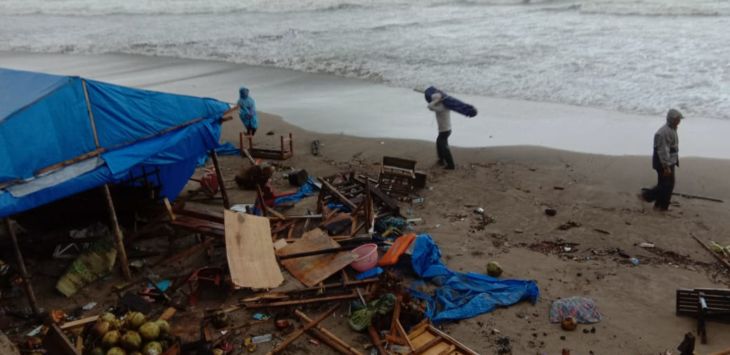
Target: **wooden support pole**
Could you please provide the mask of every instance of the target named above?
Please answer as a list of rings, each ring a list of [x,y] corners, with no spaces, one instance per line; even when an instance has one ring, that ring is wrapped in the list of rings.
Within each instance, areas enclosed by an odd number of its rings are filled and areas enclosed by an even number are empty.
[[[270,351],[267,355],[276,354],[282,351],[289,345],[305,332],[310,329],[316,326],[333,313],[338,309],[340,305],[338,304],[331,308],[327,311],[320,315],[315,319],[309,322],[304,326],[296,330],[292,333],[281,343],[275,348]]]
[[[4,222],[8,233],[12,241],[17,262],[19,267],[28,301],[32,311],[35,315],[39,315],[40,311],[30,280],[25,264],[24,259],[20,250],[16,235],[9,218],[5,218]]]
[[[118,220],[108,184],[104,184],[103,188],[107,203],[112,229],[113,229],[115,246],[117,250],[119,260],[123,275],[126,281],[131,281],[132,279],[124,243],[124,238]]]
[[[218,160],[217,153],[213,149],[210,154],[212,159],[216,175],[223,200],[224,208],[229,210],[230,204],[228,197],[227,191],[225,185]]]

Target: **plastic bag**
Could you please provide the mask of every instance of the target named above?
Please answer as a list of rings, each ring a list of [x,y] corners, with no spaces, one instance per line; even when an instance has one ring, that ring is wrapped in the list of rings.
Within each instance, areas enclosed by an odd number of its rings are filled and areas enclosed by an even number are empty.
[[[549,315],[550,322],[554,323],[558,323],[567,317],[571,317],[575,319],[577,323],[586,324],[601,322],[602,317],[595,303],[592,299],[583,297],[576,296],[557,300],[552,303]]]

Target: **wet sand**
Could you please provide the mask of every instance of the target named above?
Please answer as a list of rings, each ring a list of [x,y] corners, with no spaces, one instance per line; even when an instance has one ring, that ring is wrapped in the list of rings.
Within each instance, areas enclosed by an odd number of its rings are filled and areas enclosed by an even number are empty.
[[[656,181],[649,156],[617,156],[579,153],[543,147],[521,146],[471,148],[453,148],[458,170],[445,171],[435,165],[435,143],[426,140],[352,137],[361,134],[348,120],[347,111],[331,111],[339,120],[330,117],[312,126],[315,115],[327,111],[309,111],[308,107],[321,107],[334,99],[330,96],[297,98],[294,89],[309,90],[330,85],[327,78],[294,73],[275,75],[269,70],[219,63],[115,55],[93,56],[35,55],[2,53],[0,59],[1,66],[80,75],[132,86],[206,96],[234,102],[237,87],[242,84],[250,85],[262,111],[284,113],[284,118],[263,114],[257,140],[273,143],[279,134],[294,133],[296,155],[284,164],[321,176],[351,169],[375,175],[383,154],[415,159],[428,176],[428,188],[419,192],[425,203],[404,207],[411,217],[423,219],[417,230],[432,235],[441,248],[446,263],[453,270],[483,272],[488,261],[497,260],[505,270],[504,278],[536,279],[542,296],[536,305],[524,303],[443,327],[450,335],[483,354],[495,353],[497,337],[509,336],[513,354],[559,354],[564,347],[574,354],[656,354],[665,350],[675,350],[685,332],[695,331],[695,320],[674,315],[676,288],[730,288],[730,277],[689,234],[730,245],[730,210],[728,204],[678,197],[668,213],[659,213],[635,197],[640,187],[650,186]],[[730,161],[705,158],[682,158],[675,191],[730,200]],[[584,325],[574,332],[566,332],[548,321],[548,309],[554,299],[579,295],[595,299],[605,319],[594,326],[596,333],[583,333]],[[698,345],[698,354],[730,348],[730,325],[712,322],[708,323],[709,345]],[[348,329],[344,318],[335,317],[326,325],[355,344],[368,342]],[[232,177],[244,162],[239,157],[222,157],[225,176]],[[70,300],[51,296],[50,305],[86,304],[88,294],[82,292]],[[241,122],[230,121],[224,124],[223,139],[236,142]],[[473,208],[482,206],[494,222],[481,229]],[[342,91],[362,98],[364,106],[372,107],[371,89]],[[681,128],[682,153],[692,140],[691,120]],[[251,193],[232,189],[233,203],[251,203]],[[324,346],[314,348],[300,338],[301,353],[328,353]],[[316,138],[322,142],[321,157],[309,155],[309,143]],[[641,146],[648,144],[658,123],[651,122],[641,137]],[[637,267],[615,253],[616,247],[641,261]],[[276,174],[275,186],[281,190],[289,189],[281,174]],[[428,111],[420,117],[429,131],[433,131]],[[575,243],[570,253],[550,246]],[[559,211],[554,218],[543,214],[546,206]],[[303,127],[328,127],[318,132],[296,127],[291,121]],[[655,243],[653,250],[638,247],[641,242]],[[400,120],[395,120],[381,129],[398,128]],[[577,227],[562,230],[558,227],[572,221]],[[281,94],[276,105],[268,95]],[[343,122],[342,128],[332,128],[332,122]],[[549,112],[550,105],[536,104]],[[583,113],[598,112],[580,108]],[[621,114],[611,113],[611,120]]]

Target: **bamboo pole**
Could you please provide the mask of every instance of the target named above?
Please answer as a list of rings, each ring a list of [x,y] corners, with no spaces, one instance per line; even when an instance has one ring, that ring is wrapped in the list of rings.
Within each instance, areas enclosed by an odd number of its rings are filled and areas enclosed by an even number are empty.
[[[4,220],[7,231],[12,241],[14,251],[20,272],[22,277],[25,290],[32,312],[36,315],[40,315],[40,310],[38,306],[34,291],[30,282],[30,278],[28,274],[22,254],[18,244],[17,237],[11,223],[9,218],[5,218]]]
[[[112,228],[114,233],[114,240],[121,266],[123,275],[126,281],[131,281],[132,279],[123,239],[123,235],[119,225],[118,220],[108,184],[104,184],[103,189],[107,204]],[[95,121],[88,93],[86,81],[82,79],[82,85],[86,102],[87,109],[95,143],[97,150],[101,148]]]
[[[120,262],[122,273],[126,281],[131,281],[132,279],[123,239],[124,239],[123,234],[119,225],[118,220],[108,184],[104,184],[103,188],[107,204],[114,235],[114,240]]]

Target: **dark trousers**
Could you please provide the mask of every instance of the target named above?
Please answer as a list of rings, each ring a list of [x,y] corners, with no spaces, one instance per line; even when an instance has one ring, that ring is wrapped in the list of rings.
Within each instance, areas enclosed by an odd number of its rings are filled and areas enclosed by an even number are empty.
[[[246,127],[246,135],[250,136],[254,136],[256,132],[257,129],[253,128],[250,128]]]
[[[658,178],[657,184],[654,188],[644,191],[643,194],[644,199],[649,202],[654,202],[655,207],[665,210],[669,207],[675,183],[675,169],[673,165],[671,169],[671,175],[667,176],[664,176],[662,169],[656,169]]]
[[[446,167],[451,169],[455,168],[454,162],[449,148],[448,141],[451,131],[439,132],[436,142],[437,151],[437,155],[440,162],[445,163]]]

